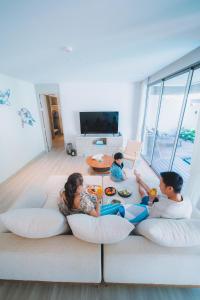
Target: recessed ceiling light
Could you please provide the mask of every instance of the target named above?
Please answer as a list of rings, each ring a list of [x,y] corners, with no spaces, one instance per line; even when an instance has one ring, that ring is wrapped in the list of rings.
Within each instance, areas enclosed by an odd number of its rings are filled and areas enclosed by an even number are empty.
[[[64,46],[62,47],[62,51],[63,51],[67,53],[71,53],[73,50],[74,49],[70,46]]]

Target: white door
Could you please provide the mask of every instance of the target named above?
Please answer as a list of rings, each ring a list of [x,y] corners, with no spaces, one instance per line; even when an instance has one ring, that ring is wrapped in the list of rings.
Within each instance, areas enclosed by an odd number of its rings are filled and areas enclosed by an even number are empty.
[[[52,136],[50,126],[50,122],[48,112],[47,104],[46,95],[41,94],[39,95],[40,105],[40,109],[42,121],[43,133],[45,144],[46,150],[49,152],[51,150],[52,146]]]

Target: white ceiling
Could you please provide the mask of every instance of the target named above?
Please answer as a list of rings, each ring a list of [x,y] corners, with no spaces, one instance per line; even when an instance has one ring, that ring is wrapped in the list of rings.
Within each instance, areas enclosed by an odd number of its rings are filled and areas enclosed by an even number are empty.
[[[51,83],[55,82],[92,80],[105,81],[140,81],[148,76],[194,49],[200,45],[200,0],[194,0],[79,0],[0,0],[0,73],[9,75],[36,83]],[[66,53],[62,50],[62,46],[73,46],[73,53]]]

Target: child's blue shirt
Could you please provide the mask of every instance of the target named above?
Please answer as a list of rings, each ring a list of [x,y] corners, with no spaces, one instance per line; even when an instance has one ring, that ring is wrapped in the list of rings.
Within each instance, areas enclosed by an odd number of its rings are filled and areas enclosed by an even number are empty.
[[[114,161],[111,167],[111,178],[116,181],[120,181],[124,180],[124,174],[122,168],[123,168],[123,164],[122,162],[121,166]]]

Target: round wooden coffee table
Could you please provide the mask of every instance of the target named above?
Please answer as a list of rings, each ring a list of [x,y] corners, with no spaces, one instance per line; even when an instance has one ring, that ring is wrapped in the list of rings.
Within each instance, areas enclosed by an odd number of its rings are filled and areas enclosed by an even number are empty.
[[[97,173],[109,173],[110,168],[113,162],[113,160],[112,156],[106,155],[103,156],[103,161],[98,161],[94,159],[92,159],[92,156],[87,157],[86,161],[89,166]]]

